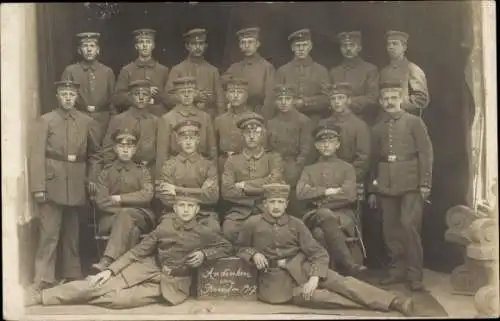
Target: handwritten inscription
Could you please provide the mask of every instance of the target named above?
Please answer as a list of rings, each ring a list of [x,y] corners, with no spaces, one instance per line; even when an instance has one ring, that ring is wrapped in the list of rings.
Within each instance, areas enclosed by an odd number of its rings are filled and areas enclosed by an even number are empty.
[[[209,266],[201,268],[198,272],[198,298],[203,299],[255,299],[257,291],[256,278],[256,272],[242,260],[235,257],[220,260]]]

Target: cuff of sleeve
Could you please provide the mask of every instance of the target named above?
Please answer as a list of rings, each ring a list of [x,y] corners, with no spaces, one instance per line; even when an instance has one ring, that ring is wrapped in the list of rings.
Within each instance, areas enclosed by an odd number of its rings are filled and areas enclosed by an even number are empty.
[[[327,266],[323,265],[312,264],[311,267],[310,274],[309,272],[309,277],[313,276],[317,276],[321,278],[325,278],[327,274],[328,268]]]
[[[113,275],[117,275],[119,273],[120,269],[118,265],[113,263],[106,268],[111,271]]]
[[[204,255],[206,260],[211,260],[212,257],[216,254],[216,250],[212,248],[205,248],[207,249],[202,249],[201,251]]]

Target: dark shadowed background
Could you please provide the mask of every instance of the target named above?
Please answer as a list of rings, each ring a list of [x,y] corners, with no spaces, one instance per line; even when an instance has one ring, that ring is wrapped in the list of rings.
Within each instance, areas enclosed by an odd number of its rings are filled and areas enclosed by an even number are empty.
[[[474,110],[473,100],[465,81],[464,68],[472,46],[470,14],[470,3],[449,1],[415,2],[341,2],[274,3],[119,3],[114,14],[98,19],[107,10],[94,4],[87,6],[83,3],[65,4],[38,4],[38,29],[42,112],[48,112],[56,106],[53,84],[60,76],[65,66],[76,61],[76,33],[86,31],[101,31],[101,61],[112,68],[117,76],[121,67],[136,58],[131,31],[137,28],[152,28],[157,30],[157,42],[154,56],[163,64],[171,68],[186,56],[181,34],[192,28],[200,27],[208,29],[208,48],[205,58],[223,72],[231,63],[240,59],[235,33],[239,28],[256,25],[261,28],[261,54],[278,68],[292,58],[287,37],[292,32],[301,28],[311,28],[314,45],[312,56],[317,62],[330,68],[339,63],[342,57],[334,40],[336,33],[345,30],[360,30],[363,34],[363,57],[379,67],[387,65],[384,34],[389,28],[409,32],[408,57],[426,72],[431,99],[430,105],[423,115],[435,148],[434,173],[431,203],[425,210],[423,238],[426,266],[435,270],[448,271],[463,262],[463,251],[457,246],[444,241],[446,209],[458,204],[468,204],[470,148],[467,137],[470,133]]]

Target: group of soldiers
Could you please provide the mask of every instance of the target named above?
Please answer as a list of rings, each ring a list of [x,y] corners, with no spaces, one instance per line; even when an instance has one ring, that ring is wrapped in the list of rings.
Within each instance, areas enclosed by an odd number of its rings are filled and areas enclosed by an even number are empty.
[[[27,291],[27,304],[53,304],[86,302],[115,308],[139,306],[163,300],[170,304],[179,304],[188,298],[193,269],[222,257],[236,254],[259,269],[259,299],[272,303],[292,302],[309,305],[314,302],[333,307],[354,306],[411,313],[411,300],[398,297],[355,278],[365,267],[354,259],[346,241],[355,203],[366,199],[370,206],[382,209],[384,237],[391,260],[388,276],[380,284],[407,282],[412,290],[422,290],[422,252],[420,233],[423,205],[431,191],[433,150],[421,113],[429,101],[425,76],[421,69],[405,57],[408,34],[398,31],[387,31],[387,50],[392,62],[379,72],[376,67],[360,58],[361,32],[355,31],[341,32],[338,37],[344,61],[329,72],[310,57],[312,42],[310,29],[300,29],[289,36],[294,59],[277,70],[259,54],[259,28],[251,27],[236,32],[244,59],[235,63],[221,77],[218,70],[203,58],[207,43],[206,29],[192,29],[184,35],[188,57],[170,70],[151,57],[155,44],[155,30],[145,29],[134,30],[138,58],[121,69],[116,83],[112,70],[97,60],[100,50],[98,33],[78,33],[80,61],[67,67],[56,87],[59,106],[39,119],[34,127],[29,163],[31,192],[39,205],[40,235],[36,256],[34,281]],[[103,254],[92,268],[98,273],[83,279],[78,251],[79,215],[88,210],[88,202],[99,211],[98,234],[110,236]],[[63,283],[55,280],[56,261],[60,263]],[[331,269],[340,269],[346,278]]]

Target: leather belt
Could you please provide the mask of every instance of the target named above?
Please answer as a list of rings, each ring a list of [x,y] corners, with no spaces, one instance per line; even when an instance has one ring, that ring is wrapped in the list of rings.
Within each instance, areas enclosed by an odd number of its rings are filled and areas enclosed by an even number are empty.
[[[46,151],[46,158],[47,158],[64,162],[77,163],[85,163],[86,161],[86,156],[84,155],[71,154],[65,155],[59,154],[55,152],[50,151]]]
[[[413,154],[401,155],[397,155],[393,154],[385,156],[380,157],[380,162],[385,162],[389,163],[398,162],[409,161],[415,159],[417,155],[417,153],[411,153]]]
[[[176,277],[185,276],[189,276],[191,273],[190,269],[186,267],[184,267],[176,268],[172,269],[164,265],[162,271],[167,275]]]

